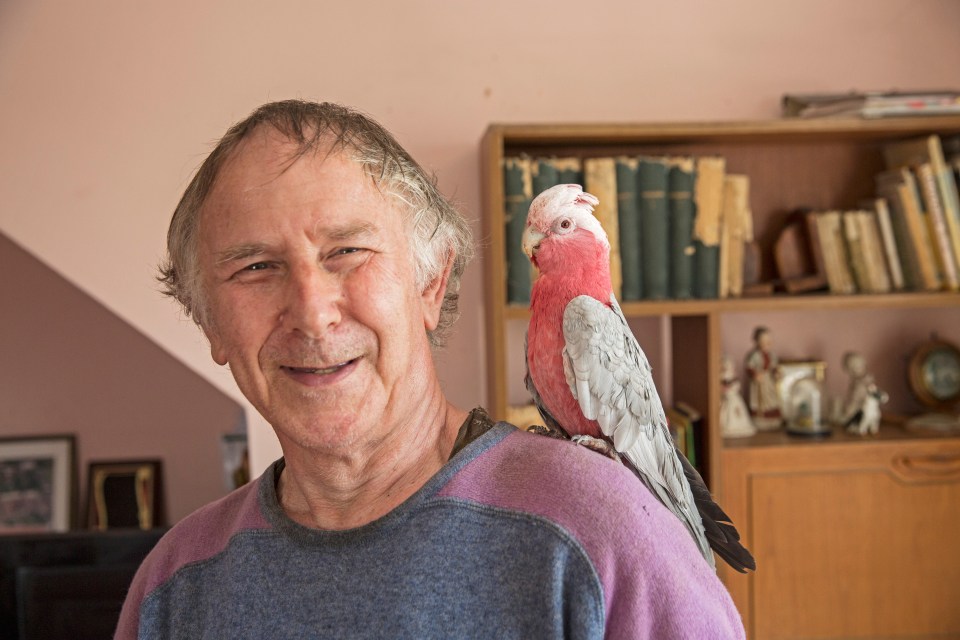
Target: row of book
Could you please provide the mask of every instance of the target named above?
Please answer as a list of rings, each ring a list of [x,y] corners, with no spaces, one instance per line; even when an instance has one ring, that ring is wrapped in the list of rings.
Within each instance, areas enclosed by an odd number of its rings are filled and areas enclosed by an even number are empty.
[[[665,408],[665,414],[667,418],[668,428],[680,453],[685,456],[694,468],[703,473],[702,461],[698,457],[703,448],[703,419],[702,414],[688,403],[681,401],[677,401],[674,406]]]
[[[724,157],[688,157],[632,156],[585,158],[530,157],[525,155],[504,158],[505,209],[508,304],[528,303],[532,276],[530,265],[520,246],[529,205],[535,196],[556,184],[577,183],[600,200],[594,212],[608,235],[611,246],[611,276],[615,293],[621,301],[670,299],[715,298],[739,294],[735,278],[730,292],[723,271],[741,271],[726,265],[741,264],[734,252],[721,252],[721,246],[739,246],[738,240],[752,237],[748,176],[727,175]]]
[[[960,173],[960,136],[944,138],[933,134],[926,137],[889,143],[883,148],[887,170],[876,176],[877,210],[881,219],[887,214],[890,218],[891,241],[887,245],[886,255],[892,290],[957,291],[960,287],[960,193],[957,186]]]
[[[960,193],[957,186],[960,173],[960,136],[944,140],[934,135],[922,138],[888,143],[883,149],[887,168],[875,177],[877,197],[865,202],[859,210],[807,212],[803,214],[814,263],[823,274],[830,292],[842,294],[863,293],[885,293],[893,291],[960,291]]]
[[[533,270],[520,245],[530,201],[543,190],[560,183],[577,183],[600,199],[595,212],[611,242],[611,275],[615,293],[620,301],[737,297],[751,293],[772,293],[774,283],[756,284],[759,258],[753,238],[749,176],[727,173],[723,156],[671,157],[654,156],[579,158],[531,157],[523,155],[504,159],[507,275],[507,303],[528,304]],[[790,293],[826,289],[834,293],[960,290],[960,137],[927,136],[890,142],[882,146],[886,169],[876,176],[875,195],[857,209],[807,212],[784,228],[774,250],[780,280],[775,284]],[[810,266],[799,275],[788,245],[802,234]]]

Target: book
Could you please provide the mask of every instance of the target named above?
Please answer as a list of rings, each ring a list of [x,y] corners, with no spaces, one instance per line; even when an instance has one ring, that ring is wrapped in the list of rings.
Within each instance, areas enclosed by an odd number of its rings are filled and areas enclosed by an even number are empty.
[[[621,263],[621,282],[622,300],[627,301],[641,300],[643,296],[643,281],[641,251],[641,236],[637,186],[637,174],[639,162],[636,158],[622,156],[616,158],[616,177],[618,197],[618,213]]]
[[[674,407],[666,407],[665,411],[668,427],[677,449],[694,467],[696,458],[694,438],[694,429],[692,423],[687,416]]]
[[[871,283],[870,290],[877,293],[889,293],[892,288],[891,280],[887,266],[883,244],[876,218],[872,211],[864,209],[858,212],[858,217],[869,277]]]
[[[693,466],[702,472],[703,470],[698,461],[703,459],[702,453],[704,444],[703,418],[702,413],[691,405],[683,401],[677,400],[674,405],[674,409],[686,418],[688,426],[687,432],[691,435],[687,438],[688,459]]]
[[[888,168],[917,167],[924,164],[929,164],[934,178],[945,223],[948,230],[954,264],[960,264],[960,197],[954,172],[946,160],[946,155],[940,135],[930,135],[923,137],[888,143],[884,147],[884,156]]]
[[[903,241],[899,247],[906,277],[915,278],[912,283],[915,290],[935,291],[940,289],[941,281],[934,257],[928,226],[923,216],[913,174],[908,168],[903,167],[882,172],[875,177],[878,194],[885,198],[889,204],[893,215],[894,225]]]
[[[522,248],[522,238],[530,205],[532,200],[531,159],[525,156],[503,158],[505,232],[506,280],[507,304],[530,304],[531,279],[530,263]]]
[[[719,261],[724,177],[725,173],[725,158],[718,156],[705,156],[696,158],[694,194],[695,219],[694,224],[694,294],[697,298],[710,299],[719,297],[719,278],[720,266]]]
[[[809,210],[803,210],[799,214],[805,224],[807,237],[810,243],[810,248],[811,258],[815,273],[823,277],[824,282],[824,286],[827,286],[826,279],[826,269],[822,245],[819,238],[817,223],[817,213]]]
[[[544,191],[560,183],[559,173],[553,158],[541,158],[531,159],[531,166],[532,198],[534,198]]]
[[[858,116],[864,118],[873,118],[955,114],[960,113],[960,92],[953,90],[924,90],[907,92],[897,91],[881,91],[833,93],[812,93],[786,94],[782,96],[781,103],[782,114],[787,117],[809,118]]]
[[[695,259],[694,232],[695,207],[694,196],[695,174],[695,161],[691,156],[672,160],[668,173],[667,188],[669,216],[670,292],[673,299],[688,299],[694,297],[694,269]]]
[[[956,291],[960,288],[956,260],[953,250],[942,201],[932,167],[930,163],[924,162],[914,168],[917,183],[930,231],[931,242],[944,288],[951,291]]]
[[[856,293],[857,289],[853,274],[851,269],[844,232],[842,226],[841,211],[830,210],[816,213],[817,232],[823,254],[825,268],[829,289],[832,294],[847,295]]]
[[[863,202],[864,208],[873,212],[880,237],[886,266],[890,281],[891,289],[895,291],[905,290],[906,286],[903,270],[888,204],[885,198],[874,198]]]
[[[872,213],[865,210],[853,210],[842,213],[844,230],[851,267],[858,290],[865,293],[886,293],[890,291],[890,280],[887,272],[878,230]]]
[[[750,224],[749,195],[749,176],[737,174],[727,174],[724,178],[724,191],[721,218],[720,267],[719,282],[719,298],[740,297],[743,287],[744,245]]]
[[[621,299],[621,266],[618,213],[618,198],[616,180],[616,164],[614,159],[610,157],[585,159],[583,164],[584,172],[584,190],[599,198],[599,203],[594,209],[594,214],[607,234],[610,245],[610,273],[612,289],[616,298]]]
[[[638,168],[638,183],[641,241],[641,255],[644,299],[666,299],[669,295],[669,217],[667,199],[667,187],[668,165],[663,157],[639,157]]]
[[[584,179],[583,164],[581,159],[576,157],[567,157],[563,158],[553,158],[553,165],[557,168],[558,176],[558,184],[571,184],[584,185]]]

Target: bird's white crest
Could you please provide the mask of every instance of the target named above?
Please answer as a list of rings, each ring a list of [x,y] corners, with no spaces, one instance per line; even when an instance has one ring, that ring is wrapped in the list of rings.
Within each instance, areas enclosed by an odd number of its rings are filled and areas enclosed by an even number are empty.
[[[527,229],[533,229],[544,235],[549,235],[556,232],[554,225],[563,218],[568,218],[578,227],[589,231],[603,244],[609,247],[609,240],[599,221],[593,214],[594,207],[599,204],[599,200],[593,195],[584,191],[580,185],[572,184],[561,184],[547,189],[537,196],[531,204],[527,220]]]

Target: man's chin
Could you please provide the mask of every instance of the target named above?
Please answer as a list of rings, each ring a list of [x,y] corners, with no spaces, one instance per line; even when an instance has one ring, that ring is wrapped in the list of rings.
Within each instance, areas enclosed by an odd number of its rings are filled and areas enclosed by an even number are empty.
[[[287,440],[290,445],[319,452],[349,451],[361,446],[363,442],[376,438],[374,431],[378,423],[373,417],[378,415],[373,399],[359,394],[349,402],[347,398],[339,397],[336,402],[328,405],[317,403],[315,398],[302,398],[297,410],[290,412],[279,412],[271,422],[281,441]]]

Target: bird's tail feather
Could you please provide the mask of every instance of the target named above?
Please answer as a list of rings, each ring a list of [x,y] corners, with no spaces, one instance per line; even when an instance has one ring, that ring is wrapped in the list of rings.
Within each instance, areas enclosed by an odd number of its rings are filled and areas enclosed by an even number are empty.
[[[700,513],[709,544],[715,553],[736,571],[743,573],[757,568],[752,554],[740,543],[740,536],[730,518],[714,500],[699,473],[678,450],[677,455],[680,459],[686,477],[691,487],[697,508]]]

